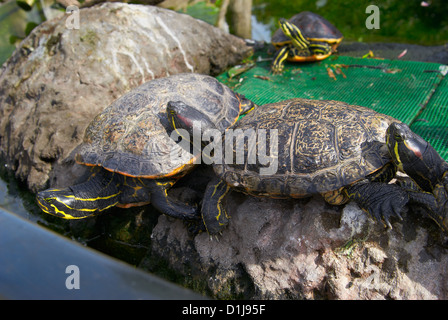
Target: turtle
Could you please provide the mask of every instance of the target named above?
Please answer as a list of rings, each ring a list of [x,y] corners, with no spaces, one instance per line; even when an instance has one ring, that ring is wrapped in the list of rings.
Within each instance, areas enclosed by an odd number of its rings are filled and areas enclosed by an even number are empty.
[[[295,15],[289,20],[282,18],[279,21],[280,28],[272,35],[271,42],[277,50],[270,70],[274,73],[281,73],[284,65],[284,60],[295,62],[310,62],[323,60],[329,57],[343,39],[342,33],[333,25],[329,21],[317,14],[307,11],[305,11]]]
[[[396,166],[410,177],[415,185],[408,187],[410,200],[427,208],[430,215],[443,230],[448,231],[448,164],[427,141],[414,132],[405,123],[392,123],[389,127],[387,133],[387,144],[389,151]]]
[[[409,200],[407,191],[395,184],[387,183],[395,176],[397,168],[386,146],[386,132],[391,123],[399,121],[390,116],[378,113],[368,108],[331,100],[315,100],[297,98],[260,106],[251,112],[227,129],[223,138],[225,147],[222,158],[212,165],[216,176],[207,186],[201,208],[204,227],[212,235],[220,232],[228,223],[229,217],[223,205],[223,199],[230,190],[236,190],[249,195],[276,198],[302,198],[320,194],[330,205],[342,205],[352,200],[377,220],[391,228],[389,218],[394,217],[401,219],[401,211]],[[176,128],[184,128],[186,140],[191,133],[194,118],[185,119],[186,114],[190,114],[182,102],[169,102],[167,109],[168,117],[172,119],[171,124]],[[238,154],[243,155],[245,161],[238,161]],[[213,124],[209,122],[209,127],[214,129]],[[207,129],[202,122],[202,129]],[[232,137],[236,137],[235,144]]]
[[[170,137],[171,133],[165,106],[171,100],[178,100],[191,106],[191,112],[201,114],[223,131],[237,120],[240,115],[253,108],[254,104],[243,96],[235,92],[211,76],[192,73],[184,73],[148,81],[117,99],[94,118],[86,129],[82,143],[72,152],[77,163],[92,167],[92,173],[86,181],[66,188],[52,188],[37,193],[37,203],[44,212],[67,219],[79,219],[96,215],[113,206],[128,207],[150,204],[161,212],[172,217],[193,221],[200,215],[197,205],[190,205],[168,196],[167,191],[179,179],[191,171],[196,164],[197,156],[183,149]]]

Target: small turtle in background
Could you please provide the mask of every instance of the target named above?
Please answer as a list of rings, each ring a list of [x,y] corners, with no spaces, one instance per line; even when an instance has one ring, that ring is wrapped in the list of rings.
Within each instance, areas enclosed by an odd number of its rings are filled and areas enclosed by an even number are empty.
[[[277,50],[271,68],[272,73],[281,73],[283,69],[285,60],[293,62],[310,62],[323,60],[329,57],[343,39],[343,35],[337,28],[324,18],[317,14],[306,11],[293,16],[290,20],[280,19],[279,22],[280,27],[273,35],[271,41],[274,46]]]

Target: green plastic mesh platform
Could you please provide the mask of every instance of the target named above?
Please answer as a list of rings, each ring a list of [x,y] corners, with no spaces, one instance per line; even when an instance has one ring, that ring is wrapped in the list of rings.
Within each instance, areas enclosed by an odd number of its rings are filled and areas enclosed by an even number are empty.
[[[435,90],[426,107],[418,117],[412,122],[411,126],[412,130],[430,142],[431,144],[439,153],[444,159],[448,160],[448,78],[446,76]]]
[[[321,62],[304,64],[287,63],[283,75],[273,75],[269,71],[272,56],[265,53],[260,53],[258,61],[254,67],[237,76],[230,78],[228,73],[221,74],[218,79],[240,93],[260,105],[293,98],[326,99],[343,101],[348,103],[371,108],[378,112],[390,115],[410,125],[413,130],[432,144],[444,159],[448,160],[448,80],[445,76],[447,70],[447,66],[435,63],[428,63],[408,61],[372,59],[366,59],[343,56],[333,56]]]

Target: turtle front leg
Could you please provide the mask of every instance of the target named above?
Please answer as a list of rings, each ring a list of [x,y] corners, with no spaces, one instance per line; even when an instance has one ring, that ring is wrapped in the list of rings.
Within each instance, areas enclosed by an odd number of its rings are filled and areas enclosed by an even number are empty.
[[[200,219],[200,213],[197,206],[191,206],[169,196],[167,192],[170,187],[172,186],[174,181],[168,180],[150,180],[146,185],[151,193],[150,197],[150,201],[153,207],[154,207],[162,213],[172,217],[186,221],[194,221]]]
[[[391,228],[389,218],[395,216],[402,220],[400,213],[408,202],[409,200],[409,194],[402,188],[394,184],[388,184],[389,181],[395,176],[397,168],[392,162],[389,162],[380,169],[369,175],[363,180],[345,188],[344,190],[346,194],[350,199],[355,201],[362,209],[370,214],[375,220],[379,221],[383,220],[388,227]]]
[[[379,221],[383,220],[388,227],[391,228],[390,217],[395,216],[402,220],[400,213],[405,206],[409,202],[409,197],[408,193],[397,185],[380,182],[370,182],[365,180],[346,187],[345,191],[348,197],[356,202],[362,209],[370,214],[375,220]]]
[[[271,72],[274,74],[281,74],[283,70],[284,66],[284,63],[287,58],[289,54],[290,48],[289,46],[284,46],[277,51],[274,57],[271,67]]]
[[[210,235],[217,234],[227,226],[230,217],[227,213],[222,202],[226,195],[230,190],[230,188],[225,181],[218,178],[215,178],[208,184],[205,192],[202,207],[202,216],[203,222],[207,231]]]

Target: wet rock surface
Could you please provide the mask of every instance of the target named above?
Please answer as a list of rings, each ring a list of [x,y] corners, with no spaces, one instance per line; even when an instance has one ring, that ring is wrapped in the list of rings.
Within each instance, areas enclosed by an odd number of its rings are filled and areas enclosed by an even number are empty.
[[[68,29],[66,23],[67,15],[44,23],[32,31],[2,68],[0,78],[0,154],[19,179],[25,181],[30,189],[34,192],[47,186],[64,186],[72,184],[83,173],[84,167],[74,166],[70,153],[80,143],[86,127],[92,118],[116,99],[133,88],[151,79],[184,72],[192,72],[215,75],[244,58],[251,52],[243,40],[223,32],[219,29],[189,16],[153,6],[133,5],[118,3],[106,3],[91,8],[81,9],[79,13],[79,29]]]
[[[151,235],[151,248],[140,266],[151,271],[157,258],[177,274],[183,283],[215,298],[276,299],[447,299],[448,285],[447,271],[448,259],[445,237],[434,223],[421,212],[412,208],[404,216],[404,222],[395,221],[391,230],[372,220],[352,202],[344,207],[328,206],[320,196],[301,200],[279,200],[250,197],[233,191],[227,198],[227,207],[232,217],[229,225],[217,239],[212,239],[205,233],[192,237],[180,221],[173,221],[161,215]]]

